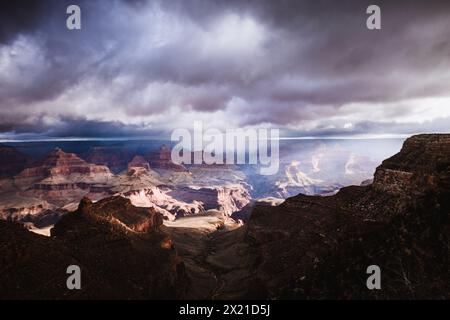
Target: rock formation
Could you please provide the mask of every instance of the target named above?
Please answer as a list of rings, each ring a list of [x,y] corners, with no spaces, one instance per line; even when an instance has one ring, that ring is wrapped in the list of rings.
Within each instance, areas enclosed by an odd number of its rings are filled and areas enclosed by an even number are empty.
[[[90,164],[81,159],[72,153],[67,153],[58,148],[57,148],[52,152],[38,165],[34,167],[24,169],[16,178],[18,181],[27,179],[31,182],[36,182],[46,178],[59,177],[69,177],[73,175],[82,175],[93,178],[99,178],[97,177],[106,178],[112,175],[106,166]]]
[[[166,145],[162,145],[158,152],[149,154],[146,158],[150,164],[150,166],[156,170],[168,170],[178,172],[183,172],[188,170],[182,165],[180,164],[173,163],[171,159],[171,150]]]
[[[129,198],[134,205],[144,207],[152,207],[158,210],[162,208],[165,212],[160,212],[170,220],[176,217],[180,217],[188,215],[203,213],[211,209],[218,210],[229,216],[234,212],[238,211],[250,202],[250,196],[247,189],[239,184],[229,184],[222,186],[203,187],[197,186],[162,186],[131,191],[123,193],[123,196]]]
[[[133,206],[130,200],[119,196],[108,198],[106,198],[94,203],[88,198],[83,198],[80,203],[77,211],[82,214],[86,214],[96,216],[121,225],[126,229],[137,232],[147,232],[151,230],[157,231],[162,224],[163,220],[162,216],[154,210],[150,208],[142,208]],[[54,232],[58,232],[57,227]]]
[[[256,255],[257,264],[250,267],[254,276],[252,287],[258,286],[265,297],[274,299],[293,298],[322,299],[327,298],[350,299],[372,298],[376,299],[389,298],[450,298],[450,281],[449,260],[450,228],[448,216],[450,209],[450,135],[418,135],[407,140],[400,153],[385,161],[376,169],[373,185],[343,188],[335,196],[325,197],[299,195],[288,199],[278,207],[256,206],[247,225],[246,241],[250,248],[248,253]],[[366,286],[366,267],[377,264],[382,270],[382,290],[368,290]]]
[[[121,146],[93,146],[89,150],[83,157],[87,161],[94,164],[107,166],[113,173],[118,173],[126,169],[128,164],[134,155],[134,151]]]
[[[135,155],[128,165],[128,172],[130,172],[130,170],[135,170],[136,168],[140,168],[144,169],[148,171],[150,170],[150,166],[149,164],[143,156]]]
[[[35,166],[25,169],[18,175],[14,179],[16,186],[25,191],[27,195],[39,198],[44,198],[49,202],[59,205],[64,205],[71,201],[78,201],[86,194],[92,191],[103,191],[101,186],[106,184],[113,176],[107,166],[90,164],[81,159],[73,153],[67,153],[57,148]]]
[[[31,233],[19,225],[11,222],[0,221],[0,263],[2,270],[0,277],[0,293],[3,299],[162,299],[181,297],[188,285],[183,263],[179,260],[169,237],[159,229],[163,219],[159,214],[150,210],[133,207],[126,199],[115,197],[93,203],[87,199],[82,200],[76,212],[66,214],[54,227],[50,238]],[[66,270],[69,265],[78,265],[82,270],[81,290],[68,290],[66,286],[67,275]]]

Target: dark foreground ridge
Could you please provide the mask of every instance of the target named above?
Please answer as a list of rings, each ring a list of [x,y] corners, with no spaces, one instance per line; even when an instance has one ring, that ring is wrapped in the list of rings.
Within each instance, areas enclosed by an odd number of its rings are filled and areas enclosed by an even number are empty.
[[[1,267],[0,282],[0,298],[5,299],[55,299],[147,299],[176,298],[181,296],[186,288],[187,282],[183,264],[177,256],[170,239],[158,229],[162,223],[162,216],[150,209],[133,207],[128,199],[113,197],[94,203],[87,199],[82,200],[77,211],[66,215],[55,225],[50,238],[34,234],[19,225],[10,222],[0,221],[0,263]],[[70,265],[78,265],[82,272],[82,290],[68,290],[66,284],[66,268]]]

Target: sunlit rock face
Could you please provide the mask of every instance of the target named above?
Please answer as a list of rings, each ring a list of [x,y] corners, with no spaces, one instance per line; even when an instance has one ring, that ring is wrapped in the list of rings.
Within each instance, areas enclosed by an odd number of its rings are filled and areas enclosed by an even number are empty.
[[[136,190],[124,193],[124,196],[130,199],[135,206],[152,207],[161,212],[168,220],[172,220],[176,217],[204,213],[209,210],[214,209],[219,210],[228,216],[241,209],[251,200],[248,191],[241,185],[236,185],[230,185],[219,187],[200,187],[190,186],[170,188],[166,187],[156,187],[149,189]]]
[[[43,199],[58,206],[62,206],[74,201],[77,202],[85,195],[91,192],[105,192],[105,187],[114,176],[106,166],[90,164],[80,158],[72,153],[67,153],[57,148],[46,157],[36,166],[24,169],[21,173],[14,178],[15,185],[21,190],[23,195]]]
[[[36,216],[47,210],[53,209],[56,207],[43,200],[32,198],[17,197],[14,199],[9,199],[9,201],[2,201],[0,208],[0,217],[6,220],[21,221],[28,217]]]
[[[121,194],[131,200],[134,205],[153,208],[162,214],[168,221],[182,216],[205,213],[209,210],[219,210],[228,216],[244,207],[250,200],[250,195],[247,187],[244,183],[242,173],[234,169],[220,166],[210,166],[192,167],[189,171],[185,168],[182,169],[178,167],[173,171],[168,169],[167,165],[161,166],[156,163],[156,168],[148,163],[146,158],[137,155],[128,165],[127,178],[130,183],[130,189],[123,188],[127,183],[123,175],[118,177],[122,181],[118,184],[122,187]],[[157,158],[168,163],[164,147],[157,153]]]
[[[77,210],[79,214],[100,216],[129,230],[137,232],[142,232],[157,231],[163,222],[163,217],[152,208],[144,208],[133,206],[130,200],[125,198],[116,196],[116,197],[105,198],[99,201],[94,203],[89,198],[83,198]],[[57,233],[58,229],[54,232]]]
[[[162,214],[165,219],[171,221],[175,219],[177,215],[194,214],[203,212],[201,204],[193,203],[189,204],[184,202],[178,201],[167,194],[170,189],[154,187],[130,191],[123,193],[123,196],[129,199],[134,206],[153,208]]]
[[[188,202],[197,201],[202,203],[204,210],[217,209],[223,212],[227,215],[231,215],[232,213],[241,209],[250,202],[250,196],[248,191],[242,184],[229,184],[224,186],[208,187],[200,187],[192,186],[188,187],[176,188],[168,193],[173,197]]]
[[[428,190],[432,190],[439,186],[450,186],[450,179],[448,169],[450,162],[450,137],[447,135],[419,135],[406,140],[400,153],[384,161],[381,166],[377,168],[374,178],[373,187],[377,190],[399,196],[406,196],[412,194],[419,196],[425,194]]]
[[[90,164],[80,158],[72,153],[67,153],[58,148],[52,152],[38,165],[34,167],[24,169],[20,174],[15,177],[15,183],[20,187],[26,187],[30,184],[34,184],[37,189],[62,190],[73,187],[74,184],[79,183],[93,184],[96,183],[106,183],[112,176],[112,174],[107,166]]]
[[[114,174],[104,165],[91,164],[72,153],[68,153],[58,148],[50,153],[36,165],[25,169],[12,179],[2,181],[1,186],[3,191],[0,196],[6,200],[1,202],[2,217],[33,224],[33,216],[59,208],[75,209],[78,202],[84,197],[97,201],[113,195],[120,195],[129,199],[134,206],[153,208],[167,220],[173,220],[177,217],[205,213],[209,210],[218,210],[228,216],[244,207],[250,199],[248,189],[243,180],[243,176],[238,170],[225,167],[215,167],[193,168],[193,172],[171,163],[167,148],[163,147],[152,154],[152,162],[156,167],[151,166],[146,156],[134,155],[121,173]]]

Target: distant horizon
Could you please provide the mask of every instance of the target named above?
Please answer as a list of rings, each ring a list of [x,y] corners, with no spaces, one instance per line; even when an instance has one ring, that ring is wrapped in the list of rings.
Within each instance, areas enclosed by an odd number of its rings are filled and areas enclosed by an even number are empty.
[[[31,139],[0,139],[0,143],[11,143],[46,142],[93,142],[97,141],[102,142],[102,141],[111,142],[118,141],[116,142],[133,141],[160,141],[175,142],[170,140],[170,138],[164,137],[116,137],[112,138],[90,137],[74,137],[72,138],[53,138]],[[316,137],[312,136],[296,137],[280,137],[279,140],[284,141],[307,140],[404,140],[415,135],[426,134],[448,134],[446,133],[413,133],[415,134],[381,135],[357,136],[332,136]]]

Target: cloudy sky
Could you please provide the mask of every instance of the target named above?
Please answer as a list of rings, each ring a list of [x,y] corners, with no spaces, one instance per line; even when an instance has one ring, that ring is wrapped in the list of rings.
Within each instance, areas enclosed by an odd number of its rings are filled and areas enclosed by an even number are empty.
[[[191,128],[193,121],[200,120],[214,128],[272,127],[281,129],[284,136],[309,137],[410,135],[415,132],[450,132],[450,1],[356,1],[175,0],[155,1],[133,0],[92,1],[70,0],[27,1],[9,0],[0,4],[0,139],[12,139],[122,137],[168,137],[174,128]],[[77,4],[82,8],[82,30],[69,31],[66,27],[66,9],[69,4]],[[381,6],[382,29],[374,31],[366,29],[366,9],[371,3]]]

